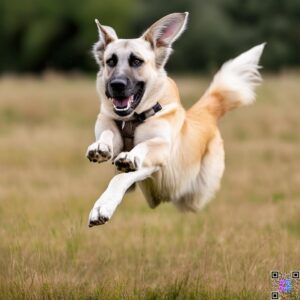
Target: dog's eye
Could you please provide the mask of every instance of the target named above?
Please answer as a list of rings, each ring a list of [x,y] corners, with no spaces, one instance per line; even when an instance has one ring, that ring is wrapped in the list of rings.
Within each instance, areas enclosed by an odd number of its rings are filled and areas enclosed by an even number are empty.
[[[144,61],[143,60],[133,56],[131,56],[129,60],[129,65],[132,67],[138,67],[142,65]]]
[[[110,67],[112,68],[116,66],[117,64],[117,58],[114,54],[111,58],[106,61],[106,64]]]

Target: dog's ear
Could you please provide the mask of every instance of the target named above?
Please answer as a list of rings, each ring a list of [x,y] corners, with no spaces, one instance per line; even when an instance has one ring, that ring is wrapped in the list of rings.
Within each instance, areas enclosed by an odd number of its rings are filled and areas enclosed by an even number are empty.
[[[188,12],[183,13],[176,13],[170,14],[162,18],[156,22],[143,34],[142,38],[143,38],[150,43],[155,52],[156,58],[156,63],[157,67],[163,67],[172,51],[172,44],[182,33],[185,30],[188,17]]]
[[[100,66],[102,66],[103,62],[103,54],[105,49],[108,44],[118,39],[117,35],[115,31],[112,27],[101,25],[99,21],[95,18],[95,22],[97,26],[99,35],[99,40],[98,42],[94,44],[92,52],[96,61],[99,65]]]

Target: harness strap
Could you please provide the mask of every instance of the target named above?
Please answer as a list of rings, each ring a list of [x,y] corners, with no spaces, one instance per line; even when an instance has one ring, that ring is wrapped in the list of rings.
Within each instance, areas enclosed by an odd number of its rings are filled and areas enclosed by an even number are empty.
[[[115,120],[115,122],[120,132],[121,136],[123,140],[123,151],[127,152],[132,150],[134,146],[134,137],[135,129],[147,119],[155,114],[162,109],[161,105],[157,102],[153,107],[146,111],[139,114],[135,113],[134,112],[133,119],[131,120],[125,121],[119,120]]]
[[[153,107],[146,111],[139,114],[135,113],[134,112],[134,117],[142,122],[146,120],[148,118],[154,115],[159,111],[162,109],[161,105],[157,102]]]

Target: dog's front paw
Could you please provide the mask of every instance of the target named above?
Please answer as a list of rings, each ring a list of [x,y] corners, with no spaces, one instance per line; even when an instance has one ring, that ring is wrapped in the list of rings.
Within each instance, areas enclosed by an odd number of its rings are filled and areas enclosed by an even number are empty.
[[[89,218],[88,226],[91,227],[99,225],[102,225],[108,222],[111,217],[112,214],[104,207],[106,206],[97,206],[92,209],[90,213]]]
[[[123,152],[119,154],[114,161],[114,163],[119,171],[128,172],[135,171],[138,169],[139,161],[137,157],[133,155],[129,152]]]
[[[91,161],[100,163],[108,160],[112,158],[113,156],[113,154],[111,148],[106,144],[99,142],[95,142],[88,147],[86,154],[87,158]]]

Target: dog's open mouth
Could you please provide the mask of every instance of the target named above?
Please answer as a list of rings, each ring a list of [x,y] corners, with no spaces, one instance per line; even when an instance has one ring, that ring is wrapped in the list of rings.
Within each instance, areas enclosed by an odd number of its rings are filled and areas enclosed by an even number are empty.
[[[122,99],[118,99],[114,98],[112,99],[115,111],[125,111],[129,109],[133,103],[134,101],[134,95],[130,95],[132,96]]]
[[[115,113],[119,115],[120,116],[124,116],[128,115],[133,112],[133,110],[137,107],[141,100],[143,96],[144,92],[144,84],[143,82],[139,82],[136,86],[133,93],[129,96],[124,98],[125,97],[121,97],[115,98],[117,97],[112,97],[111,100],[112,100]]]

